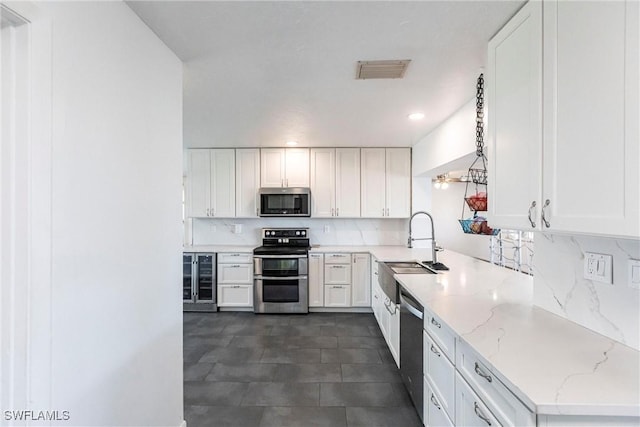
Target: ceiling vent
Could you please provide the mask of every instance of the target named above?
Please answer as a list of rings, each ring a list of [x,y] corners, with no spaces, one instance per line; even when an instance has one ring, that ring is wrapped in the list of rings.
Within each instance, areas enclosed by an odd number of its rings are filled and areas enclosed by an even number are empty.
[[[358,61],[357,66],[356,79],[389,79],[402,78],[411,60],[379,60],[377,61]]]

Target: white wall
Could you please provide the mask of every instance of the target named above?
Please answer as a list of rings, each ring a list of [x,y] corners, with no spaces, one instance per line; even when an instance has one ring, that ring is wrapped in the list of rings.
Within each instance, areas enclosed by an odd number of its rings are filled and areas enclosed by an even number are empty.
[[[466,184],[462,183],[450,183],[448,189],[432,189],[432,212],[436,226],[436,234],[438,243],[445,248],[474,257],[486,260],[490,260],[490,236],[467,234],[463,233],[462,229],[458,221],[461,217],[462,207]],[[472,214],[467,208],[465,211],[465,218],[471,218]]]
[[[40,330],[43,339],[51,338],[51,407],[35,407],[70,411],[69,425],[111,425],[179,426],[182,421],[182,320],[180,290],[181,214],[180,201],[182,169],[182,63],[170,51],[123,2],[41,2],[36,6],[52,19],[53,104],[52,175],[52,291],[50,330]]]
[[[476,119],[475,98],[464,105],[435,129],[415,144],[412,149],[412,176],[430,176],[435,177],[436,173],[448,172],[447,170],[439,171],[440,167],[463,157],[476,150],[475,142],[476,136],[475,131]]]
[[[627,259],[640,259],[640,240],[607,238],[590,236],[566,235],[555,235],[543,233],[535,233],[534,276],[534,303],[545,309],[636,349],[640,350],[640,290],[628,287]],[[584,255],[586,251],[613,255],[613,285],[601,283],[583,278],[583,267]]]

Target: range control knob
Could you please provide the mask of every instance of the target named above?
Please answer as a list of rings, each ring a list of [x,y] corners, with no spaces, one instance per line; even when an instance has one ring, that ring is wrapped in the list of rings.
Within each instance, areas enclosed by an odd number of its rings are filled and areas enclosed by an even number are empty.
[[[297,231],[295,232],[296,236],[300,236],[301,234],[301,232],[299,231]]]
[[[303,230],[301,233],[303,237],[304,236],[306,235],[306,231]]]

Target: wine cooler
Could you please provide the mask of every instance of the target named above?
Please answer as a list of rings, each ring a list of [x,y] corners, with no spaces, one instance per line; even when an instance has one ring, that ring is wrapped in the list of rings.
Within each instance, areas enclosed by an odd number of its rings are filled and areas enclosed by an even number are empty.
[[[216,296],[216,255],[213,253],[183,253],[183,311],[217,311]]]

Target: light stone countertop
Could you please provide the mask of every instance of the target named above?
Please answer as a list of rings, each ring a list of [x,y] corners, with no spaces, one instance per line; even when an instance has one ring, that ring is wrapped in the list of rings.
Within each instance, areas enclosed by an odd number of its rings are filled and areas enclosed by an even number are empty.
[[[194,245],[192,246],[183,246],[183,252],[186,253],[228,253],[232,252],[249,253],[253,253],[253,249],[257,246],[251,245],[253,246],[223,245]]]
[[[640,352],[532,305],[533,279],[529,276],[446,250],[437,257],[452,270],[435,275],[396,275],[396,280],[416,298],[438,316],[481,356],[495,375],[513,391],[519,398],[539,414],[625,416],[640,416]]]

